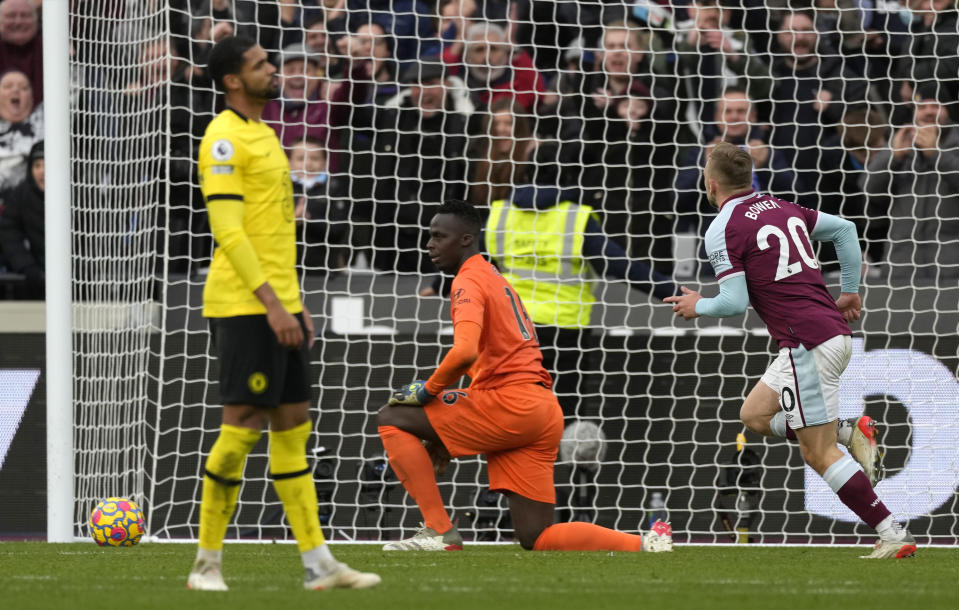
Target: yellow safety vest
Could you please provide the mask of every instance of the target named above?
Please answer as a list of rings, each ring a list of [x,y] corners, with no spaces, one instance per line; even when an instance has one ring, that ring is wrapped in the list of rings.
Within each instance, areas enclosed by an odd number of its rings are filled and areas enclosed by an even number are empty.
[[[567,201],[545,210],[520,209],[503,200],[492,202],[485,237],[487,250],[500,266],[501,273],[511,284],[525,305],[534,323],[562,327],[575,328],[588,326],[595,298],[592,291],[588,265],[582,256],[584,233],[592,208]]]

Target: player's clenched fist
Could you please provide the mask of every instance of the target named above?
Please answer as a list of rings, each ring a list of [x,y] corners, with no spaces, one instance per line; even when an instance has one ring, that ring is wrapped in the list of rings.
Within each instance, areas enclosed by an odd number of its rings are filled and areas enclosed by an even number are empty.
[[[856,293],[841,293],[839,298],[836,302],[837,307],[847,322],[851,322],[859,320],[861,316],[862,306],[861,297]]]
[[[408,406],[421,406],[426,404],[435,397],[425,389],[425,381],[418,380],[404,386],[395,392],[387,404],[393,406],[403,405]]]

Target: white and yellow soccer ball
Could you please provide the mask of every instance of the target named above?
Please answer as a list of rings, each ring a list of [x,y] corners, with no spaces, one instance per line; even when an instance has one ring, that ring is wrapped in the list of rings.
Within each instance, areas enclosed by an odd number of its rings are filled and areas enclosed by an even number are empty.
[[[135,502],[126,498],[110,497],[98,503],[91,513],[89,522],[91,538],[100,546],[134,546],[140,541],[145,529],[145,523],[142,510]]]

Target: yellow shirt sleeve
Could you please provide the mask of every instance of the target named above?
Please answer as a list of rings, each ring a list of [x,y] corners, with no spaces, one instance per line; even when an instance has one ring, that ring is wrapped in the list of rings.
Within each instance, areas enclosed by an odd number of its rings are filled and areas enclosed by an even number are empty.
[[[244,283],[252,292],[267,281],[255,251],[243,228],[244,204],[242,200],[222,198],[206,201],[210,226],[215,239]]]
[[[238,198],[242,200],[244,193],[244,174],[248,155],[239,139],[209,135],[201,141],[198,163],[199,181],[204,198],[208,201],[224,198]]]
[[[244,168],[247,155],[239,140],[223,137],[209,137],[201,143],[198,167],[201,189],[206,202],[211,230],[215,239],[240,278],[252,293],[267,280],[257,255],[244,229]]]

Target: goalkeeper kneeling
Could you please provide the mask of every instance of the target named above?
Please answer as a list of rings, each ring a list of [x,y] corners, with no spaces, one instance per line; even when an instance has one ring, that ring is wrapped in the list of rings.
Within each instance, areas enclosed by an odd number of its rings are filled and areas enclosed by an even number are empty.
[[[553,523],[555,500],[553,470],[563,429],[563,413],[552,389],[552,380],[544,368],[534,328],[519,297],[505,278],[479,254],[480,216],[469,203],[458,201],[445,202],[431,221],[428,248],[432,262],[443,272],[455,275],[451,291],[454,344],[428,381],[416,381],[399,389],[377,415],[378,430],[394,472],[422,511],[423,527],[411,538],[386,544],[383,550],[462,550],[463,540],[446,512],[434,475],[453,457],[486,454],[491,489],[506,494],[517,539],[526,550],[571,550],[672,551],[672,527],[659,521],[644,535],[628,534],[589,523]],[[466,373],[472,379],[468,389],[443,391]]]

